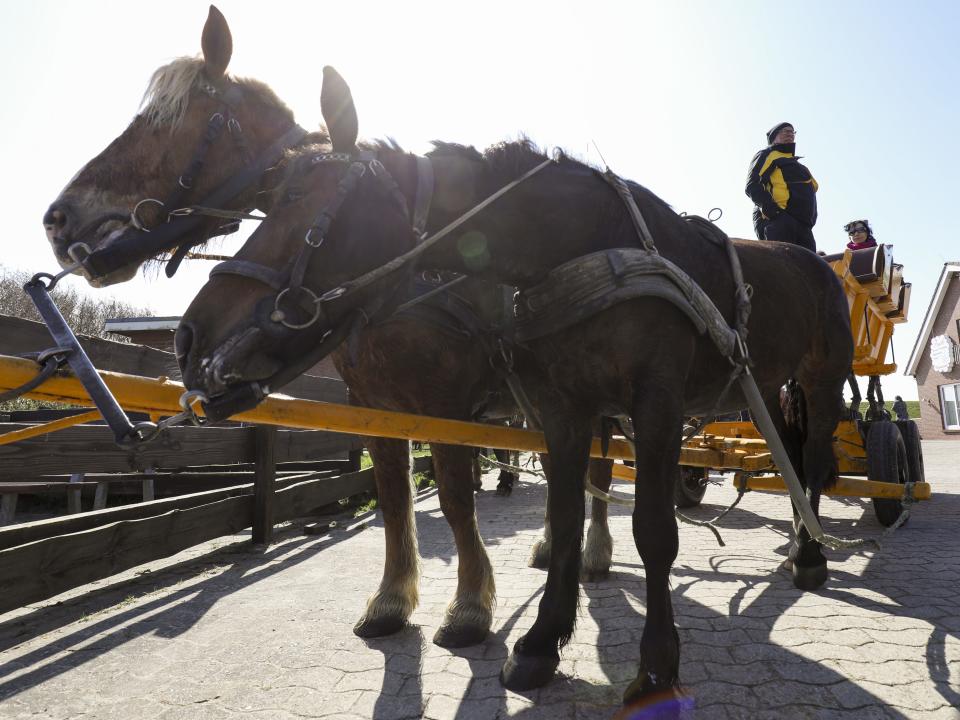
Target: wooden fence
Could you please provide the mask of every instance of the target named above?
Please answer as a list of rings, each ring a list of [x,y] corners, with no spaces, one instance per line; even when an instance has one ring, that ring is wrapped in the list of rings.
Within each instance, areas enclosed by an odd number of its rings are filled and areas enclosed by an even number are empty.
[[[221,536],[252,527],[254,542],[269,542],[274,524],[301,516],[343,498],[373,489],[372,471],[358,471],[361,442],[356,436],[258,426],[170,428],[153,441],[134,448],[119,448],[106,425],[83,425],[0,447],[0,488],[5,512],[20,493],[65,489],[76,511],[84,489],[94,496],[94,511],[0,527],[0,612],[5,612]],[[81,343],[97,368],[132,374],[178,378],[174,356],[156,349],[81,336]],[[0,315],[0,354],[20,354],[44,350],[54,344],[42,324]],[[283,390],[296,397],[344,403],[348,394],[341,380],[304,376]],[[142,483],[145,502],[106,509],[107,491],[118,483]],[[214,488],[154,501],[155,484],[168,482]],[[24,422],[0,422],[0,434],[26,426]],[[23,413],[12,413],[0,420],[25,420]]]

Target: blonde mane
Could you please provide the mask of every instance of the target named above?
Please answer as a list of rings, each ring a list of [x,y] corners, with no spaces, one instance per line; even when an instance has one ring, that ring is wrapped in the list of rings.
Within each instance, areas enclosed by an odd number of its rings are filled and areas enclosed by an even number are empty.
[[[204,66],[203,58],[181,57],[158,69],[153,73],[141,103],[142,112],[149,124],[157,128],[167,126],[173,131],[177,129],[185,114],[191,90],[194,86]]]
[[[141,102],[141,112],[149,124],[156,128],[169,127],[171,132],[175,131],[184,119],[191,92],[202,76],[205,61],[200,57],[181,57],[157,69],[153,74]],[[230,80],[241,84],[244,88],[260,98],[264,102],[280,110],[292,120],[294,115],[267,85],[257,80],[227,76]]]

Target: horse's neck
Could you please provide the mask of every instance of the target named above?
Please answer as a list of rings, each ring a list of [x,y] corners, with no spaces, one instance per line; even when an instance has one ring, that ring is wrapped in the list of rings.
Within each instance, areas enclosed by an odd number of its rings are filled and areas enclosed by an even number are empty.
[[[607,248],[640,246],[641,242],[630,220],[626,205],[599,175],[582,166],[561,167],[562,175],[547,179],[546,174],[536,175],[511,190],[462,226],[448,239],[443,240],[425,255],[422,265],[468,273],[490,269],[500,282],[523,287],[541,281],[548,271],[571,259]],[[482,166],[465,167],[463,162],[435,162],[436,186],[430,232],[434,233],[484,200],[489,189],[482,180]],[[667,256],[675,254],[678,225],[657,208],[652,207],[646,212],[654,237],[662,236]],[[485,241],[489,250],[489,266],[485,268],[470,267],[465,261],[463,245]],[[511,179],[505,178],[496,187],[506,186]]]

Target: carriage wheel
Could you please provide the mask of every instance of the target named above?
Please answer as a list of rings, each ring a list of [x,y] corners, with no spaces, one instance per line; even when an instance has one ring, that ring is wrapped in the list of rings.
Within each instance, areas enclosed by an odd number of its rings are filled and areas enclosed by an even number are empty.
[[[887,421],[877,421],[870,424],[867,436],[866,449],[868,472],[868,480],[904,484],[909,478],[906,445],[898,427],[895,423]],[[875,515],[882,526],[889,527],[898,519],[902,511],[902,502],[898,500],[876,498],[872,499]]]
[[[687,508],[696,506],[700,504],[705,494],[707,485],[707,468],[680,466],[674,490],[674,497],[676,508]]]
[[[921,440],[918,427],[914,421],[909,420],[895,422],[899,429],[905,445],[908,471],[909,482],[925,482],[925,473],[922,453]]]

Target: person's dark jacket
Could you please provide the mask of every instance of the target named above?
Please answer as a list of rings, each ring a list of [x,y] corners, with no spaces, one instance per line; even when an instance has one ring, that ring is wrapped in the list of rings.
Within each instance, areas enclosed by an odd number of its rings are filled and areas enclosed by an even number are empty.
[[[816,193],[818,184],[809,171],[795,155],[795,143],[774,144],[757,153],[750,166],[745,191],[754,203],[764,220],[772,220],[785,211],[804,226],[811,228],[815,225],[817,217]]]

